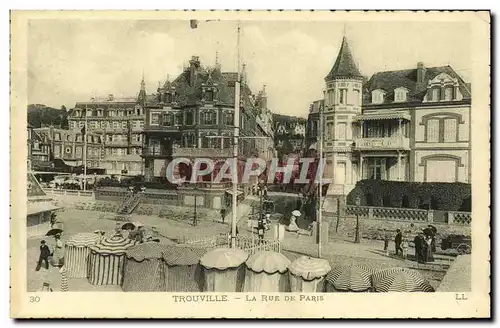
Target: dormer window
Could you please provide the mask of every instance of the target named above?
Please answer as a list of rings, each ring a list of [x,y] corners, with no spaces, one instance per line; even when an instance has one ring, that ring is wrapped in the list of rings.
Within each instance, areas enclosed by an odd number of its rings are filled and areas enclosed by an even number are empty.
[[[452,101],[453,99],[453,87],[446,87],[444,90],[444,100],[447,101]]]
[[[400,87],[401,88],[396,88],[394,91],[394,101],[397,102],[403,102],[407,101],[407,97],[408,91],[406,88]]]
[[[380,104],[384,102],[385,91],[380,89],[379,89],[372,91],[372,103],[375,104]]]
[[[205,100],[207,101],[211,101],[209,102],[213,101],[214,97],[214,92],[211,90],[206,90],[205,93]]]

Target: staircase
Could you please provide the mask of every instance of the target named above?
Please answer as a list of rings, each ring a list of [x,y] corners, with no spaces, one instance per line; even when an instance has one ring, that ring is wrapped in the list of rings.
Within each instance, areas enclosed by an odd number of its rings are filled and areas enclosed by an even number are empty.
[[[133,212],[140,202],[140,201],[142,194],[140,193],[132,193],[134,194],[127,195],[124,201],[118,209],[117,213],[123,215],[127,214],[131,214]]]

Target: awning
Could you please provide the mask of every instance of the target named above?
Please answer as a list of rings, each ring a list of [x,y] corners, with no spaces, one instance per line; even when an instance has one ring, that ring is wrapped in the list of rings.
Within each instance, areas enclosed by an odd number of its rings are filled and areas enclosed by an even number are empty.
[[[398,119],[411,120],[411,118],[410,114],[403,112],[392,112],[390,113],[376,113],[370,114],[358,115],[354,118],[356,121],[373,120],[387,120]]]
[[[233,190],[227,190],[225,191],[231,195],[233,195]],[[243,192],[243,191],[238,190],[237,193],[238,196],[244,193]]]
[[[61,207],[56,206],[49,202],[28,202],[27,207],[27,215],[32,215],[49,211],[60,209]]]

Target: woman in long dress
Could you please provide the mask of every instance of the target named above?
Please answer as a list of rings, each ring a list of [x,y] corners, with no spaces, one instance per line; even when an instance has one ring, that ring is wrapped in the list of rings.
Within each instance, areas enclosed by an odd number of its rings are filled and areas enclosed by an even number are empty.
[[[299,231],[299,228],[296,222],[297,218],[298,217],[296,212],[294,211],[291,216],[289,226],[288,224],[287,230],[291,232],[295,232]]]
[[[54,238],[55,238],[55,245],[53,253],[52,262],[53,266],[57,267],[61,267],[63,265],[64,255],[63,244],[61,240],[61,236],[60,234],[56,234]]]

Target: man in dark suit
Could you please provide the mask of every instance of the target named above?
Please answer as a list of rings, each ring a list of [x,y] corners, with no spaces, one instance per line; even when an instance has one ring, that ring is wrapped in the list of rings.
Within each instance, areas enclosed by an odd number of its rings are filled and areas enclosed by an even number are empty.
[[[49,263],[48,258],[50,255],[50,250],[45,241],[43,240],[42,239],[40,246],[40,252],[39,259],[37,264],[36,271],[39,271],[42,265],[43,260],[45,263],[45,269],[48,269],[49,267]]]
[[[396,257],[401,251],[401,255],[403,254],[403,250],[401,246],[402,242],[402,233],[400,229],[397,229],[396,232],[395,241],[395,245]]]
[[[424,246],[424,240],[422,232],[418,232],[417,237],[416,235],[414,239],[415,249],[415,258],[418,263],[424,263],[423,260],[424,260],[423,256]]]

